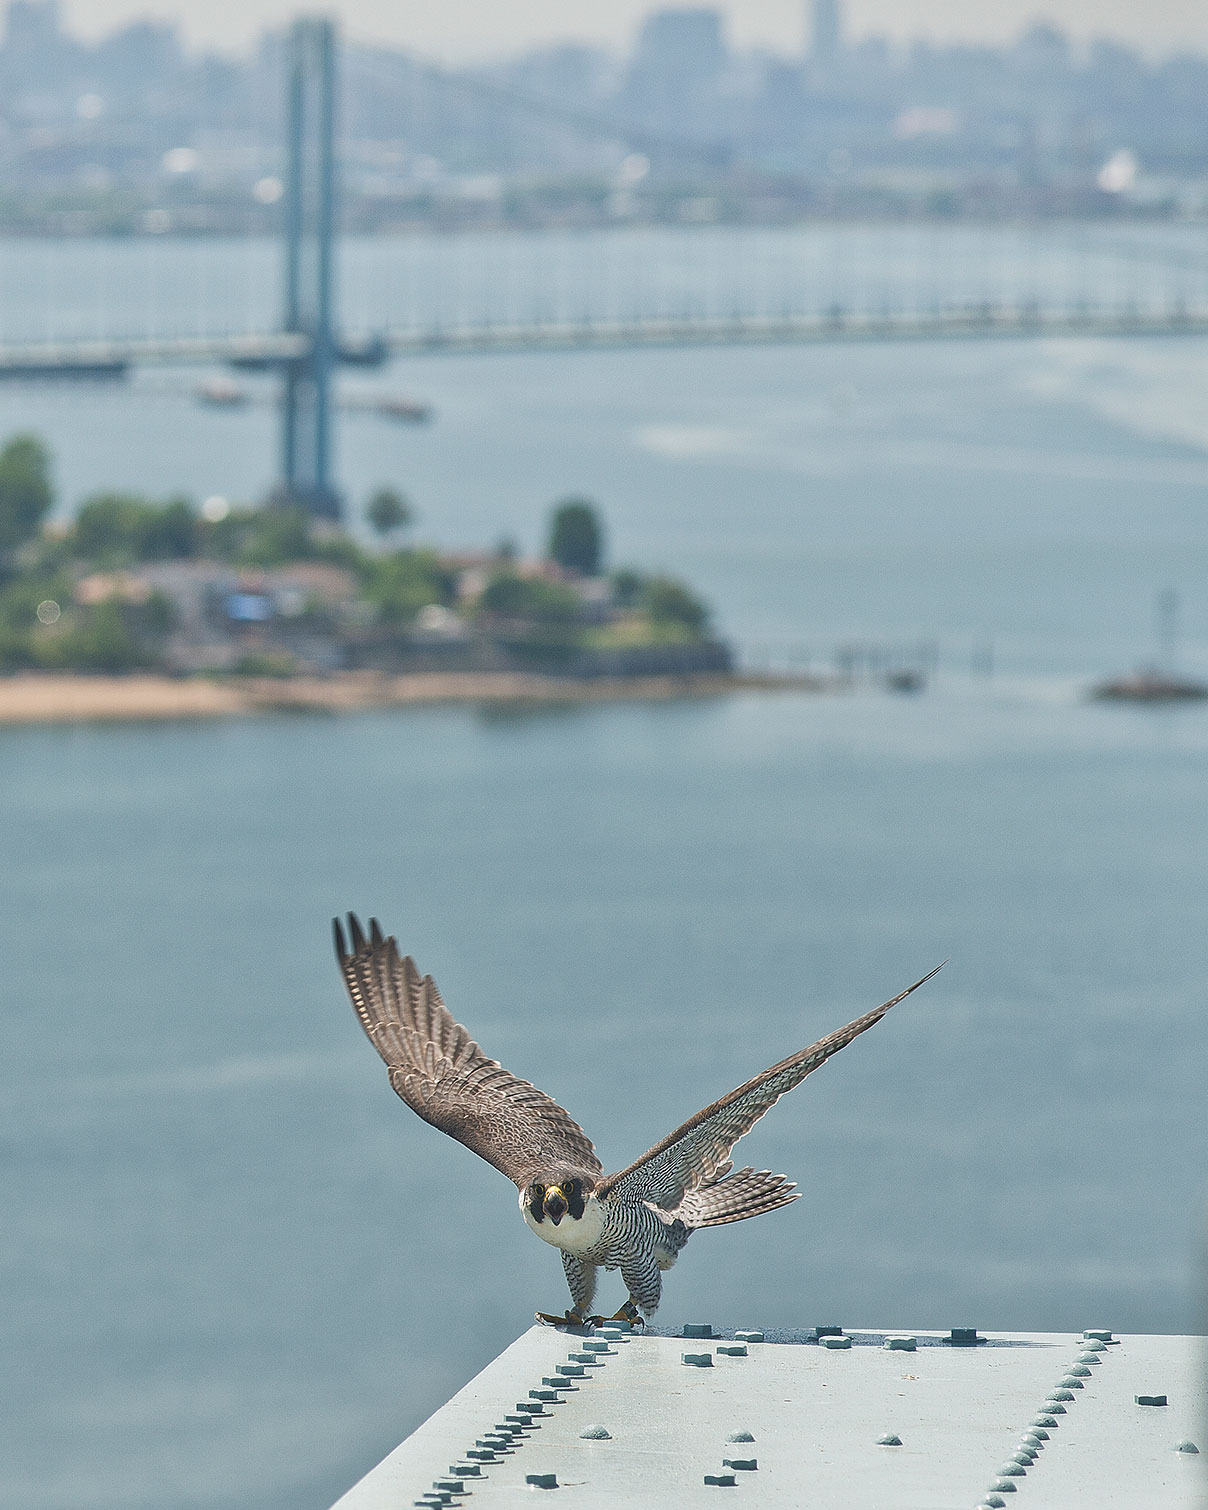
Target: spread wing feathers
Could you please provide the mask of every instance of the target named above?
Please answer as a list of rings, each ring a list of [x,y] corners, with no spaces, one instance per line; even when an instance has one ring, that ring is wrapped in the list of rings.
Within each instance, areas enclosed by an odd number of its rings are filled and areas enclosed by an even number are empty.
[[[666,1212],[677,1212],[687,1193],[716,1180],[735,1143],[783,1096],[826,1060],[879,1021],[895,1006],[943,967],[938,966],[898,996],[760,1074],[694,1116],[624,1170],[606,1177],[596,1188],[597,1197],[641,1201]]]
[[[794,1185],[783,1176],[746,1167],[730,1175],[728,1164],[722,1166],[722,1177],[687,1193],[676,1212],[676,1217],[693,1229],[736,1222],[777,1209],[799,1198]]]
[[[350,998],[367,1035],[386,1064],[393,1089],[420,1117],[464,1144],[523,1189],[540,1169],[563,1166],[598,1173],[602,1169],[590,1140],[569,1114],[542,1091],[511,1074],[485,1054],[448,1011],[431,977],[421,977],[411,957],[400,957],[395,937],[384,938],[376,919],[371,920],[368,940],[354,914],[348,916],[351,951],[338,918],[333,922],[336,954]]]

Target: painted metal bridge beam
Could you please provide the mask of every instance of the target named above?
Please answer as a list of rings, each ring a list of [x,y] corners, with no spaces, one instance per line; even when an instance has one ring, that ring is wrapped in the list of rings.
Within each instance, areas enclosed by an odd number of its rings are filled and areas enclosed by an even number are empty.
[[[396,1510],[405,1505],[532,1506],[534,1491],[558,1491],[550,1503],[587,1510],[626,1505],[708,1510],[727,1489],[740,1491],[743,1503],[802,1510],[1071,1510],[1201,1510],[1208,1502],[1208,1401],[1202,1338],[1126,1335],[1097,1330],[1076,1334],[891,1333],[822,1327],[807,1331],[735,1331],[696,1326],[678,1334],[631,1335],[616,1328],[575,1335],[540,1327],[529,1330],[338,1501],[337,1510]]]

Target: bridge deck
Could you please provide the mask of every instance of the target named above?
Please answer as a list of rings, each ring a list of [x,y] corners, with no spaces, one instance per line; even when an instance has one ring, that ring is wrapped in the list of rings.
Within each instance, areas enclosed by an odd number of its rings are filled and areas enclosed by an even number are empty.
[[[1208,307],[1172,307],[1165,310],[1065,308],[1019,305],[912,311],[835,310],[779,315],[644,317],[631,320],[590,319],[433,325],[390,330],[341,342],[341,361],[372,366],[387,356],[718,345],[817,343],[888,340],[926,340],[1073,336],[1096,337],[1208,335]],[[137,365],[200,365],[217,363],[270,367],[304,359],[309,347],[305,334],[264,332],[229,335],[0,343],[0,378],[118,375]]]
[[[1103,1343],[1063,1334],[995,1334],[972,1345],[952,1345],[943,1334],[917,1336],[914,1350],[888,1346],[886,1333],[857,1332],[828,1345],[808,1333],[770,1333],[735,1356],[733,1331],[706,1338],[646,1334],[607,1342],[608,1351],[586,1353],[583,1338],[536,1327],[520,1338],[338,1502],[338,1510],[393,1510],[408,1504],[531,1505],[534,1491],[557,1486],[556,1504],[588,1510],[621,1504],[706,1509],[732,1488],[748,1503],[822,1510],[970,1510],[1025,1502],[1029,1510],[1067,1510],[1071,1506],[1193,1510],[1208,1492],[1208,1398],[1199,1338],[1142,1335]]]

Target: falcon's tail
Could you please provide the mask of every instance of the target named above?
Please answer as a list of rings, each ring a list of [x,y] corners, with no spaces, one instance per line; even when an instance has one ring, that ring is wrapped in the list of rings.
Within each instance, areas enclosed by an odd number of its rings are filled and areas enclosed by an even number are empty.
[[[781,1175],[744,1168],[732,1174],[728,1173],[730,1166],[725,1166],[720,1177],[711,1183],[688,1192],[675,1213],[676,1218],[692,1229],[736,1222],[768,1212],[788,1204],[798,1198],[794,1184]]]

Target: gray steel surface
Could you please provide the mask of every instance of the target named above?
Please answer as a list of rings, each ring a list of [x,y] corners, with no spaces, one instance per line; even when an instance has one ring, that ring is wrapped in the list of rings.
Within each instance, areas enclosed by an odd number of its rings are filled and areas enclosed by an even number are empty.
[[[613,1341],[537,1327],[522,1336],[338,1501],[338,1510],[392,1510],[411,1505],[533,1505],[533,1495],[570,1508],[629,1505],[709,1508],[733,1496],[748,1503],[820,1510],[998,1510],[1074,1510],[1082,1506],[1198,1510],[1208,1506],[1208,1399],[1203,1338],[1045,1334],[916,1334],[913,1348],[897,1333],[839,1331],[744,1333],[634,1335]]]

